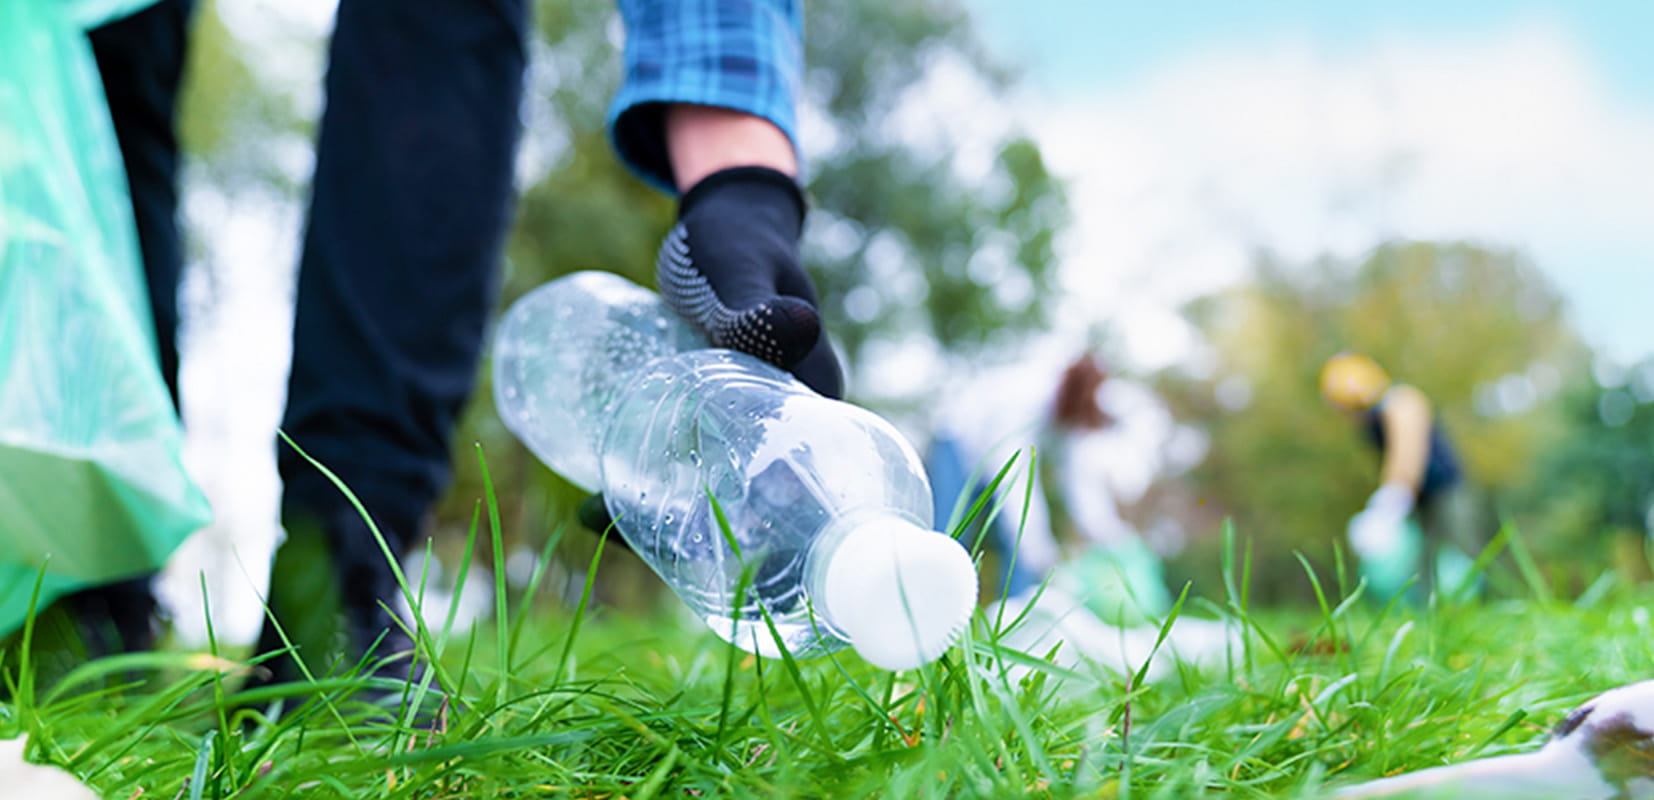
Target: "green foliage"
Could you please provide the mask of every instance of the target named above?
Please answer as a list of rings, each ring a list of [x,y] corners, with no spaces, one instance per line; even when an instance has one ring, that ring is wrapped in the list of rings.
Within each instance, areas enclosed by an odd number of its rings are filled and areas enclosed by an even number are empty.
[[[267,74],[250,61],[246,47],[225,27],[216,2],[201,2],[196,9],[190,34],[188,62],[178,117],[179,138],[194,171],[189,179],[199,180],[227,194],[251,189],[296,199],[303,184],[282,169],[282,165],[270,157],[277,145],[308,149],[313,125],[299,110],[297,98],[271,84]],[[289,46],[304,47],[295,41]]]
[[[605,270],[619,273],[642,285],[654,285],[655,251],[673,216],[672,201],[631,176],[611,152],[604,127],[608,102],[620,85],[621,61],[609,27],[618,24],[612,0],[570,0],[537,3],[526,95],[526,114],[522,145],[526,161],[543,169],[521,191],[509,244],[504,303],[555,277],[581,270]]]
[[[1069,220],[1063,189],[1045,166],[1036,144],[1015,132],[982,141],[964,141],[958,133],[994,129],[989,120],[917,115],[930,94],[973,90],[984,97],[971,111],[989,115],[986,104],[1005,95],[1011,80],[983,52],[961,3],[950,0],[918,4],[850,0],[831,4],[809,4],[807,51],[809,99],[826,112],[832,127],[827,152],[812,165],[810,185],[817,217],[806,255],[836,335],[853,365],[861,361],[870,342],[917,337],[934,339],[945,352],[963,353],[1040,326],[1055,274],[1053,238]],[[959,162],[971,147],[992,154],[984,174],[966,174]],[[926,83],[927,76],[963,66],[966,74],[940,85]]]
[[[1260,614],[1248,606],[1254,588],[1231,562],[1224,596],[1188,600],[1189,607],[1235,621],[1244,638],[1229,661],[1201,670],[1186,665],[1155,681],[1098,668],[1069,669],[997,645],[1001,624],[980,616],[962,645],[921,671],[876,671],[849,653],[792,664],[753,658],[680,618],[608,617],[577,610],[520,607],[471,634],[419,628],[421,653],[436,658],[427,685],[447,697],[433,716],[390,718],[349,698],[367,682],[353,667],[318,671],[314,684],[243,690],[237,664],[204,654],[166,653],[93,660],[55,681],[35,680],[29,661],[10,674],[10,695],[0,706],[0,737],[28,733],[31,759],[61,765],[110,797],[301,798],[753,797],[1034,798],[1311,798],[1331,784],[1533,748],[1572,705],[1607,688],[1645,677],[1654,661],[1654,633],[1642,608],[1654,598],[1618,584],[1571,606],[1538,600],[1497,605],[1433,605],[1408,618],[1352,601],[1312,571],[1297,576],[1325,600],[1314,613]],[[469,543],[499,535],[491,515],[487,533],[471,528]],[[26,639],[7,653],[39,655]],[[595,564],[581,593],[590,597]]]
[[[1295,268],[1260,258],[1254,282],[1198,301],[1187,312],[1214,352],[1215,372],[1199,376],[1172,369],[1157,378],[1178,417],[1202,428],[1210,437],[1209,453],[1190,478],[1200,499],[1231,515],[1242,529],[1254,532],[1267,559],[1258,565],[1266,576],[1295,571],[1289,555],[1297,551],[1326,566],[1349,518],[1377,486],[1378,457],[1356,424],[1323,403],[1317,391],[1319,368],[1328,357],[1344,350],[1363,351],[1378,360],[1396,380],[1417,386],[1425,393],[1465,462],[1470,482],[1491,493],[1522,484],[1529,466],[1561,429],[1551,404],[1535,398],[1528,408],[1505,408],[1490,401],[1500,380],[1545,375],[1557,386],[1576,379],[1584,350],[1567,322],[1559,297],[1532,267],[1511,254],[1468,244],[1395,243],[1379,248],[1359,263],[1324,261]],[[1195,572],[1216,557],[1210,539],[1190,549]]]
[[[1606,562],[1625,576],[1648,579],[1649,522],[1654,512],[1654,360],[1648,360],[1626,371],[1608,370],[1605,383],[1583,381],[1564,393],[1561,405],[1567,430],[1536,462],[1533,481],[1513,495],[1512,505],[1525,527],[1551,532],[1536,548],[1551,580],[1580,588],[1597,579]]]

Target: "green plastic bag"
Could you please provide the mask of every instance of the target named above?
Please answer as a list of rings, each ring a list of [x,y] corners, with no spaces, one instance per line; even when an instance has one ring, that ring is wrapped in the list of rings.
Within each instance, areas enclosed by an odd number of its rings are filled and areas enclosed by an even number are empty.
[[[23,623],[37,578],[42,579],[40,605],[75,589],[153,572],[185,537],[209,521],[208,504],[181,464],[182,431],[159,370],[125,177],[98,74],[82,27],[142,5],[134,0],[5,0],[0,3],[0,633]]]
[[[1419,572],[1424,546],[1424,537],[1416,521],[1410,515],[1399,521],[1392,537],[1385,542],[1385,547],[1358,555],[1358,574],[1366,581],[1370,595],[1381,606],[1411,586],[1416,589],[1409,594],[1417,596]]]
[[[1166,586],[1161,559],[1140,540],[1132,538],[1106,546],[1094,543],[1078,556],[1060,563],[1053,572],[1053,584],[1081,601],[1101,621],[1120,627],[1132,627],[1147,624],[1158,624],[1171,609],[1173,602]]]
[[[64,9],[63,13],[68,21],[84,30],[89,30],[100,25],[132,14],[153,4],[157,0],[56,0],[56,4]],[[53,0],[35,0],[51,5]],[[8,0],[13,1],[29,2],[27,0]]]

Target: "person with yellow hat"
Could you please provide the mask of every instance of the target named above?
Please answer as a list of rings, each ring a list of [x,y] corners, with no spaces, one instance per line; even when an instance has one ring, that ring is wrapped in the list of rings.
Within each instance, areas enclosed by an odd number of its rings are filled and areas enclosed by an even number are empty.
[[[1320,372],[1320,387],[1323,397],[1336,408],[1359,419],[1367,436],[1382,456],[1381,481],[1363,509],[1351,518],[1347,531],[1350,544],[1359,559],[1359,573],[1382,600],[1398,594],[1415,576],[1425,592],[1439,583],[1451,589],[1468,573],[1470,561],[1452,542],[1460,538],[1448,496],[1463,484],[1460,461],[1424,393],[1413,385],[1394,383],[1384,369],[1370,357],[1357,353],[1340,353],[1327,361]]]

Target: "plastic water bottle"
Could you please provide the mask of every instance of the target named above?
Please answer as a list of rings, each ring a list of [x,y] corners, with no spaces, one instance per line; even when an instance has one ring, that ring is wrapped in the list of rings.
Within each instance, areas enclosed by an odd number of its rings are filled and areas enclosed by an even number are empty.
[[[548,466],[584,489],[601,492],[617,529],[636,553],[722,638],[759,655],[807,657],[851,646],[871,663],[889,669],[913,668],[933,660],[950,646],[967,623],[977,595],[975,566],[958,542],[931,529],[933,503],[926,473],[911,445],[883,419],[858,407],[818,395],[789,374],[744,353],[710,348],[653,293],[611,273],[581,272],[547,283],[515,303],[501,322],[494,345],[494,391],[499,412],[508,427]]]

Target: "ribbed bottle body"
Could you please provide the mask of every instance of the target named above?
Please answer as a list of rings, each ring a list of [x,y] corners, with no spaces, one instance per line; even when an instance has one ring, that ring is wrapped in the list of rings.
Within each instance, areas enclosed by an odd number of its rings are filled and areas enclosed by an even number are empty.
[[[766,609],[784,646],[799,657],[844,647],[845,639],[825,618],[812,618],[805,579],[814,545],[837,523],[872,515],[896,515],[928,528],[932,513],[931,488],[912,446],[884,420],[857,407],[817,395],[788,374],[745,354],[708,348],[653,361],[625,389],[611,409],[600,450],[603,491],[609,511],[629,544],[693,610],[727,641],[769,657],[779,652],[761,611]],[[716,517],[712,498],[727,521],[727,533]]]
[[[503,421],[544,464],[587,491],[599,491],[598,446],[618,394],[651,360],[706,346],[706,340],[673,314],[655,293],[608,272],[578,272],[543,285],[513,303],[497,328],[493,350],[493,378],[496,406]]]

